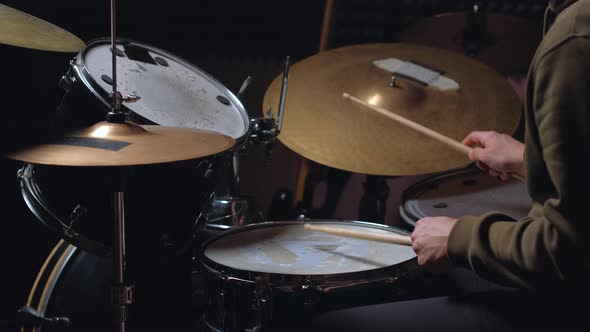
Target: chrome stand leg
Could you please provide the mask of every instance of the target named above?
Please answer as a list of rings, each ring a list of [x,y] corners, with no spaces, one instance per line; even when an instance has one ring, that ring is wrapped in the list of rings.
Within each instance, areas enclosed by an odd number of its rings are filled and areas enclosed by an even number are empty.
[[[121,332],[125,332],[126,328],[127,314],[127,306],[133,302],[133,286],[125,285],[125,271],[126,267],[125,254],[125,222],[124,199],[124,192],[114,192],[115,235],[113,246],[113,277],[112,298],[116,311],[115,315],[116,331]]]

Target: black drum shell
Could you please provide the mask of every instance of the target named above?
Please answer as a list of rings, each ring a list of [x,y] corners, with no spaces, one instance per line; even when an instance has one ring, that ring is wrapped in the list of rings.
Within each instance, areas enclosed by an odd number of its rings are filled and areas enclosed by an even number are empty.
[[[25,201],[31,210],[43,224],[69,242],[85,250],[102,255],[108,254],[114,237],[114,224],[113,193],[123,188],[125,197],[125,234],[127,250],[130,255],[143,255],[164,250],[190,250],[192,237],[191,231],[203,205],[213,193],[215,180],[206,175],[214,157],[210,159],[203,159],[174,163],[125,168],[121,167],[102,168],[96,167],[69,167],[25,164],[20,173],[21,192]],[[72,220],[72,213],[79,204],[85,210],[77,220],[68,228]],[[124,187],[120,187],[123,180]]]
[[[76,247],[61,239],[46,260],[39,273],[28,298],[27,305],[48,318],[65,317],[71,322],[65,327],[45,323],[39,328],[25,323],[21,332],[95,332],[114,331],[116,326],[115,309],[111,299],[111,292],[113,279],[112,270],[112,258],[105,256],[99,256]],[[193,331],[194,321],[191,301],[192,291],[190,272],[191,259],[186,253],[143,257],[134,257],[128,262],[125,277],[126,284],[133,286],[133,302],[127,306],[128,316],[126,324],[129,331]]]
[[[30,293],[27,305],[38,311],[46,317],[67,317],[71,323],[65,328],[43,324],[41,331],[46,332],[99,332],[113,330],[115,326],[111,318],[112,314],[110,298],[111,274],[111,259],[86,252],[62,240],[55,247],[40,271]],[[37,332],[40,330],[26,324],[21,328],[21,332]]]

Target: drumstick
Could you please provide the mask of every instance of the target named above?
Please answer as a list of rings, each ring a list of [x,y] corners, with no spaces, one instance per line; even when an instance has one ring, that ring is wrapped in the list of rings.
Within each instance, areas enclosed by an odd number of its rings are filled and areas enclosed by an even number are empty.
[[[417,123],[383,108],[376,106],[357,98],[347,93],[343,93],[343,97],[367,107],[405,126],[415,130],[440,142],[468,156],[472,149],[472,148],[458,141]],[[524,178],[517,174],[511,173],[514,178],[524,181]]]
[[[353,230],[340,227],[322,226],[306,223],[303,229],[308,230],[322,232],[345,237],[350,237],[374,241],[411,246],[412,244],[411,238],[409,236],[394,234],[385,234]]]

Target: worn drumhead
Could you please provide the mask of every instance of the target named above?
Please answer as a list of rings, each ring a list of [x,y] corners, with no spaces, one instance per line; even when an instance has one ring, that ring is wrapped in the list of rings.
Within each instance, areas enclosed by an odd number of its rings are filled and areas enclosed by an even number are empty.
[[[424,217],[437,216],[461,217],[467,215],[479,215],[492,211],[502,213],[515,219],[526,217],[533,203],[527,193],[526,186],[522,181],[514,179],[503,181],[475,168],[466,168],[460,170],[456,170],[425,179],[408,188],[402,195],[404,201],[400,209],[401,216],[407,223],[414,225],[417,220]]]
[[[268,273],[292,274],[301,275],[320,275],[357,272],[392,266],[414,258],[415,254],[411,247],[352,238],[348,238],[322,233],[304,230],[303,224],[286,224],[274,223],[265,227],[254,227],[244,231],[233,232],[219,238],[208,245],[204,253],[207,258],[215,262],[235,269]],[[361,223],[337,222],[338,226],[356,230],[379,233],[390,233],[396,230],[386,227],[370,227]],[[331,222],[320,222],[325,225]]]
[[[204,129],[224,134],[235,139],[242,137],[247,133],[249,124],[248,115],[239,100],[225,87],[219,82],[200,69],[164,51],[148,45],[126,40],[123,45],[118,45],[117,70],[118,79],[117,86],[123,96],[135,95],[141,98],[137,101],[124,104],[127,108],[155,124],[166,126]],[[112,77],[112,57],[109,43],[105,40],[92,43],[84,50],[83,55],[78,61],[86,70],[90,80],[95,81],[96,94],[103,95],[111,91],[112,87],[103,77]]]

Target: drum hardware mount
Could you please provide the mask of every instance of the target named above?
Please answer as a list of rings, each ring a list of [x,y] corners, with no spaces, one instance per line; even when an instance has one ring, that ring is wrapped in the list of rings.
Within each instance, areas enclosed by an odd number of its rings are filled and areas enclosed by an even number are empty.
[[[250,137],[256,142],[265,143],[267,144],[272,142],[281,132],[285,106],[288,83],[290,63],[290,56],[287,56],[285,60],[283,74],[278,111],[276,121],[273,115],[272,111],[269,107],[266,117],[252,119],[250,125],[250,130],[251,132]]]
[[[68,328],[71,322],[68,317],[46,317],[38,311],[33,308],[29,306],[22,306],[17,312],[17,319],[18,323],[23,325],[30,326],[34,326],[39,327],[45,325],[49,325],[56,328]]]
[[[76,58],[75,58],[69,62],[69,67],[65,75],[63,75],[60,79],[58,83],[58,86],[64,90],[64,91],[69,92],[71,91],[76,80],[75,76],[72,73],[73,67],[77,65],[76,64],[75,62]]]
[[[245,80],[243,82],[241,86],[236,95],[236,96],[239,100],[240,98],[244,93],[247,88],[251,84],[252,78],[252,76],[247,76]]]
[[[272,315],[271,311],[270,298],[269,294],[271,290],[267,286],[267,281],[261,276],[257,276],[255,279],[255,283],[253,301],[253,308],[255,315],[256,319],[256,323],[254,327],[250,329],[244,330],[247,332],[263,332],[270,331],[270,323]]]
[[[64,225],[65,231],[64,230],[65,235],[69,236],[71,237],[75,235],[75,231],[73,229],[74,224],[84,215],[87,211],[86,207],[82,206],[81,204],[77,204],[77,205],[72,211],[70,214],[69,219],[69,225]]]
[[[228,171],[227,182],[227,192],[223,195],[219,197],[212,196],[209,202],[204,208],[197,220],[197,225],[199,219],[205,218],[205,223],[214,228],[221,228],[225,229],[234,226],[239,226],[241,220],[247,220],[251,217],[245,214],[246,210],[256,206],[256,205],[251,197],[241,195],[240,191],[239,158],[240,154],[246,150],[248,142],[253,143],[260,143],[265,145],[265,159],[268,165],[271,155],[272,143],[280,132],[282,125],[282,120],[286,95],[288,75],[291,57],[287,56],[285,61],[283,77],[283,84],[281,94],[281,102],[279,106],[279,111],[276,121],[270,111],[267,117],[258,118],[250,120],[249,133],[249,140],[234,150],[225,166]],[[236,96],[242,96],[252,80],[252,76],[247,76],[243,82]],[[251,223],[264,221],[264,217],[262,213],[258,211],[254,216],[254,220],[249,220]],[[217,224],[216,221],[230,218],[228,222]],[[236,211],[235,207],[242,207]]]

